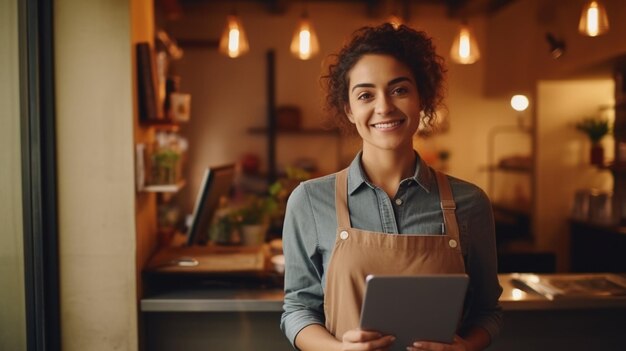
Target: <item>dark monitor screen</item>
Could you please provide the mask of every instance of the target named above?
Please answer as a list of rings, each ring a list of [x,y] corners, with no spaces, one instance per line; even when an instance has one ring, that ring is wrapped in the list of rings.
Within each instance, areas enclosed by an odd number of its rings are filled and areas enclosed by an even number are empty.
[[[192,220],[187,233],[187,245],[191,246],[197,243],[201,237],[199,233],[206,233],[211,222],[214,214],[219,205],[220,198],[228,195],[230,189],[233,183],[235,172],[235,164],[229,164],[224,166],[214,167],[209,167],[205,170],[201,184],[196,199],[192,216]]]

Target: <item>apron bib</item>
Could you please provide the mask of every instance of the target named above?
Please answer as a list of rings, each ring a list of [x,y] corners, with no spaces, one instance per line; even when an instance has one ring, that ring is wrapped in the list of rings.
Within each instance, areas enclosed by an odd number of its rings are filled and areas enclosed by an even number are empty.
[[[465,267],[461,251],[458,226],[455,214],[455,204],[447,177],[440,172],[436,172],[442,211],[444,215],[445,234],[389,234],[351,228],[347,199],[347,181],[348,169],[337,172],[336,181],[335,202],[338,225],[334,249],[329,263],[324,298],[324,310],[326,318],[326,328],[339,340],[346,331],[359,327],[361,307],[365,290],[365,279],[368,274],[391,275],[409,275],[465,273]]]

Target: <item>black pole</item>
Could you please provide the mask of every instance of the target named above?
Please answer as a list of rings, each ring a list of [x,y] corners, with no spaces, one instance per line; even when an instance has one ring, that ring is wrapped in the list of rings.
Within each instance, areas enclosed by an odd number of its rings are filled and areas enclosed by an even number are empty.
[[[21,128],[24,258],[27,350],[48,350],[55,351],[61,349],[60,334],[58,243],[56,176],[56,156],[54,101],[53,23],[52,2],[37,0],[19,1],[19,40]]]
[[[277,179],[276,154],[276,120],[275,81],[275,53],[273,49],[267,51],[267,127],[268,147],[267,151],[268,165],[268,183],[271,184]]]

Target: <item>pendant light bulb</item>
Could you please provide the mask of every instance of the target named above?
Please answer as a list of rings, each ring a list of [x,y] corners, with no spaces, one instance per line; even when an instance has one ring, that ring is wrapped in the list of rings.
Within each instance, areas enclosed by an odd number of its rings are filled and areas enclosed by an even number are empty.
[[[579,26],[579,33],[592,37],[598,36],[606,33],[609,29],[609,24],[606,10],[603,4],[599,1],[588,1],[583,8],[580,19]]]
[[[237,15],[228,15],[226,26],[220,39],[219,48],[219,52],[231,58],[235,58],[241,56],[249,51],[249,47],[248,40],[240,20]]]
[[[400,17],[395,14],[393,14],[387,19],[387,23],[391,24],[393,27],[393,28],[397,30],[403,23],[403,21]]]
[[[302,60],[307,60],[316,55],[319,51],[319,42],[315,31],[310,21],[306,12],[304,12],[294,33],[290,48],[291,53],[296,57]]]
[[[469,26],[465,24],[463,24],[460,29],[458,34],[455,38],[451,50],[451,57],[454,62],[461,64],[472,64],[479,60],[480,56],[480,52],[478,46],[475,36]]]

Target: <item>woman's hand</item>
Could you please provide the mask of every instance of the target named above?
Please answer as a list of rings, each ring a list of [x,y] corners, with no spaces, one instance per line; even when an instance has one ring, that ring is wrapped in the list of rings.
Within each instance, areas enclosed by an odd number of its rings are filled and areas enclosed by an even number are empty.
[[[439,343],[435,342],[419,341],[407,347],[407,351],[468,351],[472,350],[469,343],[460,337],[456,335],[452,344]]]
[[[383,335],[374,331],[366,331],[359,329],[353,329],[344,333],[342,337],[342,351],[365,350],[381,350],[379,351],[387,350],[395,340],[395,337],[391,335]]]

